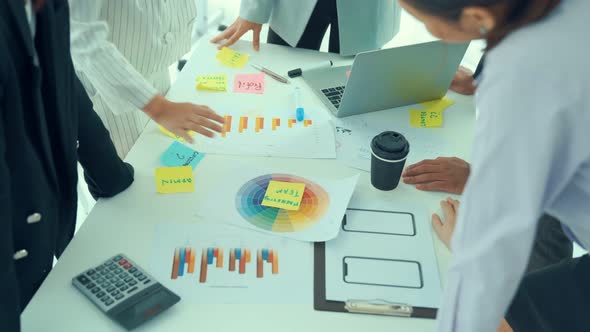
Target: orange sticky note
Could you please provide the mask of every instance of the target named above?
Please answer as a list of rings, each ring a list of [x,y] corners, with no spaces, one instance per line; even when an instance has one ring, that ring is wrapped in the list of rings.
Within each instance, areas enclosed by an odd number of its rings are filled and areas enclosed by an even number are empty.
[[[159,193],[167,194],[172,193],[183,193],[194,192],[194,180],[191,166],[181,166],[179,167],[174,167],[156,168],[155,173],[156,190]]]
[[[270,181],[263,200],[261,204],[263,206],[274,207],[294,211],[299,210],[301,201],[305,190],[305,183],[298,183],[275,181]]]

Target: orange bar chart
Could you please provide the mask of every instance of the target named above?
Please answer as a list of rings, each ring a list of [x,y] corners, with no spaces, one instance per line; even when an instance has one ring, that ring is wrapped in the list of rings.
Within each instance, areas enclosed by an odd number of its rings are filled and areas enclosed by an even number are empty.
[[[172,279],[177,279],[178,277],[178,269],[180,261],[180,248],[176,248],[174,252],[172,269],[171,278]]]
[[[240,117],[239,124],[239,133],[241,133],[248,128],[248,117]]]
[[[216,261],[215,265],[218,269],[223,267],[223,256],[224,252],[222,248],[216,248],[207,248],[202,250],[200,278],[199,281],[201,283],[205,283],[207,279],[208,266],[214,264],[214,260]]]
[[[203,249],[201,259],[200,279],[199,280],[200,283],[205,283],[207,278],[207,249]]]
[[[306,128],[312,124],[312,120],[304,120],[304,127]]]
[[[232,116],[230,115],[225,115],[224,117],[225,121],[223,131],[221,135],[222,137],[226,137],[226,134],[230,132],[231,132],[232,118]]]
[[[235,271],[236,265],[235,249],[233,248],[230,249],[229,260],[229,271]]]
[[[292,128],[295,123],[296,123],[296,119],[289,119],[288,122],[288,127],[291,128]]]
[[[185,270],[185,266],[187,267],[186,270],[188,274],[194,273],[194,268],[196,257],[195,258],[196,253],[195,249],[188,247],[175,247],[172,263],[171,279],[176,279],[184,276]]]
[[[279,274],[278,261],[278,253],[273,249],[257,249],[257,278],[264,278],[264,262],[271,264],[271,268],[272,274]]]
[[[255,131],[256,133],[260,132],[260,130],[264,129],[264,118],[260,117],[257,117],[255,123]]]
[[[278,118],[273,118],[272,121],[272,130],[275,131],[280,125],[280,119]]]

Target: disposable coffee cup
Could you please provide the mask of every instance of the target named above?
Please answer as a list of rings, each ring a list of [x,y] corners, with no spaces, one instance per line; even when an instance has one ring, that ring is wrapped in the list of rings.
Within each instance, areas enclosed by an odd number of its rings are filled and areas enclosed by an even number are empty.
[[[373,138],[371,142],[371,149],[372,153],[371,164],[371,182],[374,187],[380,190],[387,191],[393,190],[398,186],[405,163],[410,150],[410,144],[402,134],[392,131],[385,131]]]

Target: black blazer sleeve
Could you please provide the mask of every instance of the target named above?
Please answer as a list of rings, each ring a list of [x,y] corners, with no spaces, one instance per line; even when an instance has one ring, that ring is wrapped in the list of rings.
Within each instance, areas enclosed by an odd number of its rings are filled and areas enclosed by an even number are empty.
[[[79,111],[78,122],[78,139],[79,143],[78,152],[79,161],[84,170],[84,176],[89,188],[90,192],[95,199],[103,197],[111,197],[123,191],[129,187],[133,181],[134,177],[134,170],[131,165],[122,161],[117,154],[114,146],[107,130],[94,110],[91,102],[80,81],[76,77],[74,85],[75,91],[78,102],[77,106]]]
[[[14,249],[13,246],[12,213],[11,182],[7,159],[6,145],[8,141],[6,127],[7,126],[6,119],[7,105],[6,100],[7,96],[4,95],[4,82],[0,79],[0,295],[0,325],[2,331],[19,331],[19,315],[18,288],[13,258]],[[4,76],[0,74],[0,78]]]

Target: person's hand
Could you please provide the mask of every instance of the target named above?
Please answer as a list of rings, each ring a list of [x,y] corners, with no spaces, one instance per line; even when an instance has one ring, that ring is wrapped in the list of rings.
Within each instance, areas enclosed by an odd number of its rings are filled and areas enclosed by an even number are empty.
[[[460,202],[449,197],[447,200],[441,201],[441,207],[444,213],[445,221],[443,222],[438,214],[433,214],[432,219],[432,224],[435,231],[438,237],[445,245],[450,251],[451,247],[451,242],[452,236],[454,232],[456,224],[457,215],[459,208]]]
[[[150,116],[155,121],[173,133],[184,138],[188,142],[192,144],[193,140],[188,133],[188,131],[194,131],[208,137],[214,137],[214,132],[222,132],[222,126],[225,121],[223,117],[217,114],[207,106],[197,105],[189,103],[179,103],[171,102],[159,95],[149,102],[144,109],[144,112]]]
[[[251,30],[253,31],[253,48],[258,52],[260,48],[260,33],[262,28],[262,24],[257,23],[246,20],[240,17],[238,17],[234,23],[230,25],[227,29],[218,35],[214,38],[209,41],[212,43],[217,43],[226,39],[225,43],[218,46],[218,50],[224,47],[228,47],[234,44],[246,33]]]
[[[451,90],[464,95],[472,95],[475,93],[476,89],[475,81],[473,77],[473,72],[470,70],[462,66],[460,66],[455,75],[451,84],[450,88]]]
[[[431,191],[442,191],[455,194],[461,194],[463,191],[470,173],[470,165],[464,160],[457,158],[440,157],[433,160],[425,160],[409,166],[405,169],[402,175],[404,183],[415,185],[418,190]]]

